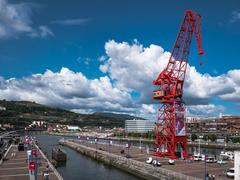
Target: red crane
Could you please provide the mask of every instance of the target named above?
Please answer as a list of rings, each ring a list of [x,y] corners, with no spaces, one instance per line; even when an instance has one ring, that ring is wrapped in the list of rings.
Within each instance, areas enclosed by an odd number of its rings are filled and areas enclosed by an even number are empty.
[[[202,49],[201,38],[201,16],[197,13],[191,10],[186,10],[183,20],[168,63],[166,68],[160,73],[156,80],[153,81],[153,84],[158,87],[153,93],[153,98],[160,101],[161,105],[158,111],[158,115],[156,124],[155,128],[156,136],[156,148],[154,154],[158,156],[168,156],[171,158],[177,158],[177,152],[181,152],[184,157],[188,157],[187,146],[187,139],[185,129],[185,107],[183,101],[182,102],[183,87],[188,61],[192,36],[194,34],[197,43],[198,51],[199,56],[204,54]]]

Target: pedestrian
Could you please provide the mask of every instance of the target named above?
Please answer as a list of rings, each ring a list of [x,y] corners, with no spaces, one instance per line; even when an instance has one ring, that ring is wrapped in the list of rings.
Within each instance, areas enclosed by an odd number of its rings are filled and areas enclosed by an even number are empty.
[[[212,180],[215,180],[215,175],[212,175]]]
[[[49,165],[47,165],[44,173],[44,179],[47,180],[49,179]]]
[[[209,174],[207,172],[206,176],[206,180],[209,180]]]
[[[14,158],[16,155],[16,151],[14,149],[13,156]]]

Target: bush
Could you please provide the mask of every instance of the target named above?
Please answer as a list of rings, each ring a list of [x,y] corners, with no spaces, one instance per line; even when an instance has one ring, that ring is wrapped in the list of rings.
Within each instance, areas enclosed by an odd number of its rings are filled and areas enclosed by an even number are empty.
[[[194,142],[197,138],[198,140],[198,136],[196,134],[192,134],[191,136],[191,140]]]
[[[204,135],[203,138],[204,141],[206,141],[210,138],[209,137],[208,135]]]
[[[235,137],[231,138],[232,142],[235,143],[240,143],[240,137]]]
[[[215,142],[217,138],[218,137],[214,134],[210,134],[209,137],[209,139],[213,142]]]

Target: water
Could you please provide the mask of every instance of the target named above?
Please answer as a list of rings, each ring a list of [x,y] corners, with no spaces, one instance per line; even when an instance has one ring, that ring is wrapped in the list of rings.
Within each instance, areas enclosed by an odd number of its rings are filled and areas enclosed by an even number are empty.
[[[67,154],[67,162],[66,166],[58,167],[57,169],[64,179],[71,180],[81,179],[92,180],[98,179],[99,180],[123,180],[121,179],[128,180],[137,180],[138,178],[129,174],[119,170],[113,167],[107,166],[100,163],[85,156],[83,156],[75,151],[66,147],[61,146],[61,148],[65,150]],[[42,133],[34,133],[33,136],[35,136],[39,143],[43,151],[46,151],[51,157],[52,148],[59,146],[57,141],[63,137],[50,135]],[[207,149],[201,148],[201,153],[206,153],[210,155],[219,155],[222,149]],[[189,153],[193,153],[194,151],[198,152],[198,147],[189,147]],[[127,142],[121,141],[113,141],[113,144],[120,144],[124,146]],[[106,140],[99,140],[99,143],[110,143]],[[141,145],[137,142],[135,142],[131,145],[137,146]],[[147,144],[152,149],[154,145]],[[146,144],[142,143],[142,147],[146,146]],[[69,137],[72,139],[75,137]],[[95,139],[90,139],[93,141]]]
[[[138,178],[129,174],[119,170],[113,167],[107,166],[97,162],[85,156],[83,156],[75,151],[66,147],[61,146],[61,148],[65,150],[67,154],[67,161],[66,166],[58,167],[57,169],[64,179],[69,180],[78,180],[76,179],[93,180],[97,179],[100,180],[137,180]],[[43,151],[45,151],[50,155],[51,155],[51,151],[53,147],[57,147],[58,145],[58,140],[63,137],[53,136],[41,133],[34,133],[33,136],[35,136],[39,143]]]

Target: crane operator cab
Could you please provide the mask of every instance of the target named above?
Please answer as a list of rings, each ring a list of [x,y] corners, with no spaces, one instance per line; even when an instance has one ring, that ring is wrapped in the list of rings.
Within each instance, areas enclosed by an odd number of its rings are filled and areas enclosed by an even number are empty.
[[[161,101],[170,100],[174,98],[181,97],[182,95],[182,87],[180,83],[177,87],[176,87],[172,85],[165,84],[157,86],[159,88],[153,91],[153,98]]]
[[[164,98],[165,98],[169,95],[171,95],[169,86],[168,84],[165,84],[157,86],[159,88],[153,91],[153,98],[159,100],[164,100]]]

